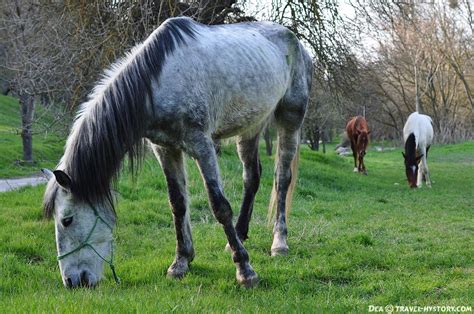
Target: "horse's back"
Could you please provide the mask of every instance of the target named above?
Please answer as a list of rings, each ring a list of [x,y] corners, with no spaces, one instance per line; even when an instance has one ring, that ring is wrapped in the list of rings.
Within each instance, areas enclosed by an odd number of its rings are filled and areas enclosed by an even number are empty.
[[[348,136],[352,136],[356,131],[357,130],[364,131],[368,132],[368,126],[367,122],[365,118],[361,116],[356,116],[352,118],[351,118],[346,125],[346,131],[348,135]]]
[[[221,138],[241,133],[245,130],[259,127],[275,109],[280,100],[286,96],[294,83],[296,76],[300,81],[302,76],[310,84],[307,74],[311,72],[302,73],[301,68],[307,68],[307,55],[295,35],[284,27],[274,23],[264,22],[208,26],[189,20],[195,32],[194,38],[187,38],[185,44],[168,56],[160,76],[155,83],[154,105],[157,112],[166,112],[172,115],[187,113],[192,119],[205,116],[207,127],[214,137]],[[309,95],[309,86],[305,86],[307,93]]]
[[[403,129],[404,141],[406,141],[409,135],[412,133],[414,134],[416,139],[417,145],[426,147],[432,144],[434,134],[432,124],[432,119],[428,115],[417,113],[419,112],[413,112],[408,118]]]

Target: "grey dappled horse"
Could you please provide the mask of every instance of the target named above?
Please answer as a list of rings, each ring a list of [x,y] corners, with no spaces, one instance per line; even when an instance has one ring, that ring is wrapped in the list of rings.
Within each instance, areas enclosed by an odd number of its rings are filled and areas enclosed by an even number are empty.
[[[169,197],[173,212],[177,239],[176,258],[168,270],[168,276],[181,278],[187,271],[194,254],[189,215],[183,152],[195,159],[201,172],[215,217],[223,226],[237,271],[237,281],[249,288],[259,280],[249,262],[249,256],[242,243],[246,239],[255,195],[259,185],[261,170],[258,154],[258,141],[261,130],[268,119],[275,119],[278,128],[279,152],[275,171],[277,207],[272,254],[285,253],[288,249],[286,241],[287,230],[285,220],[286,198],[292,178],[291,165],[298,147],[298,134],[304,118],[310,90],[312,66],[311,58],[291,31],[274,23],[264,22],[214,26],[206,26],[187,18],[174,18],[166,21],[122,60],[112,66],[80,111],[67,141],[64,154],[54,174],[46,170],[50,177],[44,200],[45,215],[54,216],[59,264],[63,282],[68,287],[95,285],[102,278],[103,262],[114,264],[107,259],[112,249],[112,229],[115,225],[115,212],[110,187],[127,153],[132,163],[143,153],[143,137],[148,140],[163,169],[167,181]],[[213,140],[237,135],[238,154],[243,164],[244,199],[235,229],[232,222],[232,211],[223,191]]]

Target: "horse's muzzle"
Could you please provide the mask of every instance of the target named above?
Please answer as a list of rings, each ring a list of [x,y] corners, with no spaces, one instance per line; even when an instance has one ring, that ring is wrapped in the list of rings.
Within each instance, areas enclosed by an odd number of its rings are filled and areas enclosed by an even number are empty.
[[[64,284],[66,288],[72,288],[85,287],[90,288],[94,287],[97,283],[97,282],[94,278],[96,277],[89,272],[90,271],[85,270],[78,274],[72,274],[64,279]]]

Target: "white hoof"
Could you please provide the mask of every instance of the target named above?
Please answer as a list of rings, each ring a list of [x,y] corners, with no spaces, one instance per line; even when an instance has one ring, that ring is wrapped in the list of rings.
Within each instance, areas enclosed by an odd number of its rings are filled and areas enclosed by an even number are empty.
[[[288,255],[289,248],[286,241],[286,237],[281,236],[281,235],[277,233],[274,235],[274,239],[271,248],[271,256]]]
[[[284,256],[288,255],[289,248],[287,247],[276,247],[271,249],[271,255],[272,257],[277,256]]]

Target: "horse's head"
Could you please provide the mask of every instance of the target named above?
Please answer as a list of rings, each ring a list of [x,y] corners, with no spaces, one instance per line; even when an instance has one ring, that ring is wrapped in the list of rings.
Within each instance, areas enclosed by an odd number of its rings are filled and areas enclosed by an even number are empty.
[[[403,158],[404,156],[405,168],[406,174],[409,186],[412,188],[416,188],[417,186],[418,170],[418,166],[419,162],[423,155],[417,156],[414,157],[416,158],[410,158],[409,156],[402,152]]]
[[[53,172],[44,169],[43,172],[48,176],[49,180],[44,199],[45,215],[54,217],[59,266],[64,285],[69,288],[81,286],[92,287],[96,285],[102,277],[104,260],[112,266],[114,265],[106,259],[111,255],[113,240],[112,229],[115,224],[115,216],[112,209],[104,202],[96,203],[80,200],[74,194],[74,182],[65,172],[58,170]]]
[[[359,130],[358,128],[357,132],[358,136],[357,137],[357,148],[359,156],[364,157],[368,146],[369,138],[370,131],[363,130]]]

